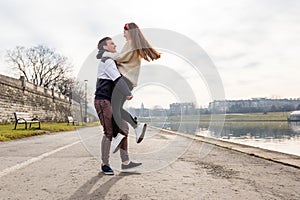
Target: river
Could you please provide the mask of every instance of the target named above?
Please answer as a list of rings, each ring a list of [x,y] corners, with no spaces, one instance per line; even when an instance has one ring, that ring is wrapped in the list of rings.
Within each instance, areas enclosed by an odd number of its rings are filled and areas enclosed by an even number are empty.
[[[284,121],[280,122],[271,121],[267,122],[252,122],[248,121],[242,122],[227,122],[223,123],[211,124],[208,122],[188,122],[185,121],[181,122],[155,122],[149,123],[152,125],[176,131],[193,134],[200,135],[208,137],[212,137],[227,141],[239,143],[262,148],[276,151],[300,156],[300,122],[288,122]]]

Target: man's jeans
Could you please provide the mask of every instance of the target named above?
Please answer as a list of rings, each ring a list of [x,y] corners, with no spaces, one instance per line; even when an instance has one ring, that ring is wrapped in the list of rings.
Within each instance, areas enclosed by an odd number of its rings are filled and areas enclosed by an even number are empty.
[[[101,153],[102,163],[105,164],[109,164],[109,156],[111,143],[113,135],[113,121],[112,108],[111,104],[109,100],[96,100],[95,98],[94,102],[94,106],[97,112],[100,122],[103,127],[104,135],[102,139],[101,146]],[[128,134],[129,130],[127,122],[126,123],[123,119],[122,124],[122,129],[121,133],[126,136],[125,137],[120,145],[120,155],[122,162],[127,161],[129,160],[128,151]]]

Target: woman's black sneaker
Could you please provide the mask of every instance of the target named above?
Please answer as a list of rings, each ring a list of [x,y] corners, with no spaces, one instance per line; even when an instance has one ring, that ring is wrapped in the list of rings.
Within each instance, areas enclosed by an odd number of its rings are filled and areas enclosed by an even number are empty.
[[[111,169],[109,165],[105,165],[101,166],[101,168],[104,174],[109,175],[114,175],[114,173],[112,169]]]

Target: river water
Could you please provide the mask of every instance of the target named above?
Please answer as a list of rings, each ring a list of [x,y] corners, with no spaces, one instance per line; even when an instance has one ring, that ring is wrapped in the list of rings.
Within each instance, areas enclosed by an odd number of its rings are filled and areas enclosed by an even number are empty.
[[[165,123],[152,122],[151,125],[157,126],[175,131],[217,138],[219,139],[248,145],[281,152],[300,156],[300,122],[289,122],[284,121],[280,122],[229,122],[213,124],[213,125],[208,122],[163,122]]]

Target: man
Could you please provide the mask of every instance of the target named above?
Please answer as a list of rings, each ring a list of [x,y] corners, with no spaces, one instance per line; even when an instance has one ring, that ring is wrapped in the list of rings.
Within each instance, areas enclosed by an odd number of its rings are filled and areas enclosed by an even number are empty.
[[[128,87],[128,86],[119,72],[114,61],[109,58],[102,58],[99,63],[98,66],[97,83],[96,88],[94,105],[101,123],[103,125],[104,135],[102,139],[101,146],[101,155],[102,163],[101,167],[102,171],[106,174],[113,175],[114,173],[109,164],[109,156],[110,148],[114,130],[112,108],[111,101],[113,90],[115,89],[119,91],[129,100],[133,97]],[[129,160],[128,151],[128,125],[123,119],[121,130],[122,134],[118,133],[113,143],[113,152],[116,152],[120,147],[120,155],[122,162],[121,169],[127,169],[139,166],[142,163],[136,163]],[[110,37],[105,37],[99,41],[98,45],[98,49],[103,51],[116,52],[116,46]]]

